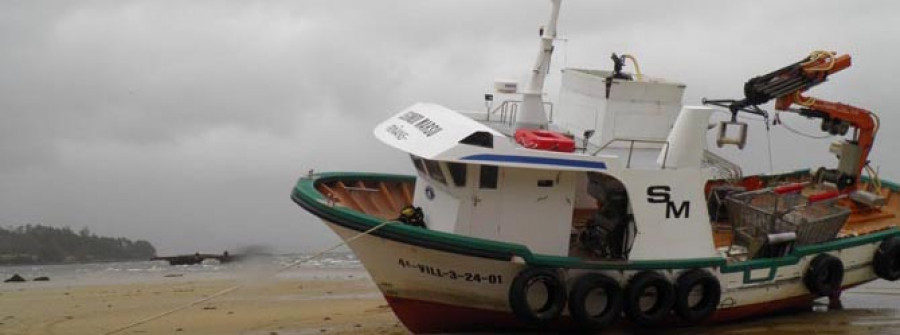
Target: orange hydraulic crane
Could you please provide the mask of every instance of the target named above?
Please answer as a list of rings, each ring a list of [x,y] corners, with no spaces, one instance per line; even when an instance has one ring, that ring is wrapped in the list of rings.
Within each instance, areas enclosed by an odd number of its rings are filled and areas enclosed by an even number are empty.
[[[852,126],[854,130],[852,138],[831,145],[831,151],[839,157],[838,169],[819,169],[816,174],[817,179],[832,182],[845,193],[853,191],[864,169],[868,164],[868,155],[871,150],[878,127],[878,119],[876,115],[867,110],[844,104],[803,96],[804,92],[825,81],[829,75],[850,67],[852,58],[848,55],[836,56],[834,52],[817,51],[800,61],[765,75],[750,79],[744,86],[745,98],[740,100],[708,100],[704,99],[704,103],[728,108],[732,114],[732,122],[723,122],[720,130],[719,147],[724,143],[737,144],[742,148],[746,137],[746,124],[738,122],[736,118],[738,112],[747,112],[768,118],[768,113],[757,106],[776,99],[775,110],[794,112],[810,118],[818,118],[822,120],[821,130],[834,135],[846,135]],[[737,140],[724,139],[725,129],[729,124],[737,124],[741,126],[741,138]],[[794,105],[800,106],[795,110]]]

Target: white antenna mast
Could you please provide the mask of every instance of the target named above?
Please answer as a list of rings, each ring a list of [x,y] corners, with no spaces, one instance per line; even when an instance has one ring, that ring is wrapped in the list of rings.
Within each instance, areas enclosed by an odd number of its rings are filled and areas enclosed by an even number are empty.
[[[554,49],[553,42],[556,36],[557,24],[561,0],[550,0],[553,6],[551,16],[548,25],[541,28],[541,43],[537,59],[527,86],[523,94],[523,100],[521,112],[517,117],[516,124],[516,129],[525,128],[533,128],[546,129],[548,124],[547,116],[545,114],[543,96],[543,88],[546,76],[549,70],[553,49]]]

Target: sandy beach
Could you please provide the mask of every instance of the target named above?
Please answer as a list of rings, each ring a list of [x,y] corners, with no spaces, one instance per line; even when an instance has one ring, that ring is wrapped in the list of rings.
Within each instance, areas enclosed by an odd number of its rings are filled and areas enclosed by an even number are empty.
[[[206,272],[189,272],[184,268],[154,272],[98,283],[97,278],[71,280],[63,279],[46,282],[0,283],[0,335],[76,334],[102,334],[209,296],[236,285],[241,286],[238,290],[156,320],[116,333],[121,334],[281,334],[407,334],[363,269],[357,267],[334,269],[298,269],[275,276],[251,276],[232,271]],[[826,311],[824,306],[817,306],[816,311],[787,313],[729,324],[704,327],[658,330],[612,329],[604,334],[658,333],[671,334],[859,334],[896,334],[900,328],[900,284],[877,281],[844,293],[845,310]]]
[[[319,277],[255,280],[216,279],[201,275],[185,274],[178,277],[166,277],[162,274],[143,283],[91,285],[87,284],[69,285],[53,282],[0,283],[0,334],[102,334],[143,319],[178,307],[236,285],[242,285],[240,289],[226,295],[145,324],[119,332],[119,334],[406,334],[363,270],[342,270],[333,275]]]

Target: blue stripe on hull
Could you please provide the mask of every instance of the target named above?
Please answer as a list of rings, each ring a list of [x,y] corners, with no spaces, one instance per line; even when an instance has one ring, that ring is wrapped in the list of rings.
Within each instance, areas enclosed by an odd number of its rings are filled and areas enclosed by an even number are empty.
[[[477,154],[460,158],[463,160],[474,160],[500,162],[535,164],[584,168],[600,169],[605,170],[606,166],[604,162],[597,162],[577,160],[554,158],[527,156],[508,155],[486,154]]]

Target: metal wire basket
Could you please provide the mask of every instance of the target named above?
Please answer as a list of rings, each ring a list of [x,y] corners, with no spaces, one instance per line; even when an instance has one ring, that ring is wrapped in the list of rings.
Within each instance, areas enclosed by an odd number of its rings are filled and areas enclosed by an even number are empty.
[[[834,238],[838,233],[850,214],[850,210],[843,207],[836,206],[833,201],[810,202],[808,197],[801,195],[798,189],[791,193],[781,193],[772,188],[730,195],[726,200],[726,204],[733,231],[733,245],[739,245],[747,249],[751,255],[763,245],[768,234],[792,232],[796,233],[795,246],[821,243]]]
[[[797,233],[796,245],[804,245],[821,243],[835,238],[851,214],[851,211],[847,208],[837,206],[832,203],[814,203],[785,214],[782,221],[786,225],[778,228],[785,230],[791,230]]]

